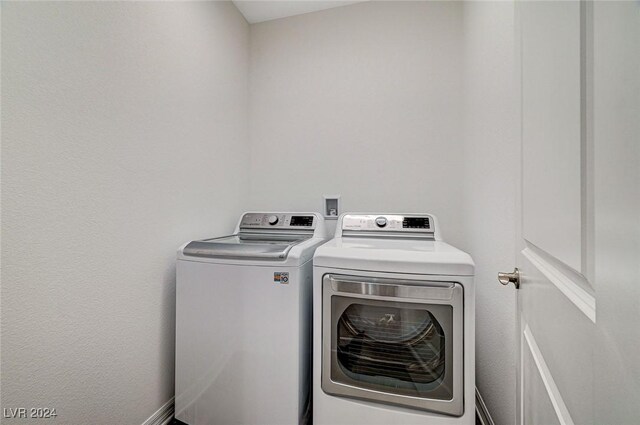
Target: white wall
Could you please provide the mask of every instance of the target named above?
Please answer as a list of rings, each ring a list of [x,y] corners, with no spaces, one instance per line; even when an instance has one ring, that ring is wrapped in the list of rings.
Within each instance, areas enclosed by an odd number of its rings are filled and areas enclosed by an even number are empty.
[[[249,196],[245,157],[248,152],[247,117],[248,25],[230,2],[2,2],[2,407],[56,407],[57,422],[67,424],[140,424],[173,396],[174,344],[174,261],[176,248],[188,239],[229,231]],[[39,423],[43,420],[17,420],[6,423]]]
[[[453,243],[462,242],[463,198],[462,64],[463,59],[462,4],[458,2],[369,2],[251,25],[251,62],[250,73],[251,205],[265,209],[322,210],[322,194],[342,194],[343,210],[415,212],[428,211],[438,215],[446,238]]]
[[[464,6],[465,88],[465,169],[464,209],[465,213],[465,239],[462,245],[473,257],[476,263],[476,373],[477,385],[494,420],[497,425],[515,423],[516,359],[516,332],[515,325],[516,291],[513,286],[504,287],[497,282],[497,271],[511,271],[515,264],[515,243],[517,186],[520,172],[518,106],[515,85],[514,6],[513,2],[466,2]]]

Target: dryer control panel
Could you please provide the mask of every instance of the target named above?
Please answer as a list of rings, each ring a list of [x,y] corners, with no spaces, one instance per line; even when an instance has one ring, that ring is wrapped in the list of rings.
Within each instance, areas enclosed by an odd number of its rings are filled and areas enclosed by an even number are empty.
[[[256,229],[280,229],[303,230],[313,230],[316,226],[316,217],[311,214],[268,213],[246,213],[242,218],[239,228],[244,230],[253,228]]]
[[[378,234],[414,234],[429,235],[433,236],[435,232],[435,225],[433,217],[429,215],[409,214],[404,215],[394,214],[345,214],[342,219],[341,228],[344,234],[360,232],[375,232]]]

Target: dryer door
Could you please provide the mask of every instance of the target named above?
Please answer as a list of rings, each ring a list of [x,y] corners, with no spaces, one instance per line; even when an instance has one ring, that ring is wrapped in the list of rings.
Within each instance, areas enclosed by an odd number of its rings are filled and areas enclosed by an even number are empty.
[[[326,275],[323,280],[323,349],[322,388],[327,393],[389,403],[458,416],[464,413],[463,394],[463,288],[459,283],[381,279],[336,275]]]

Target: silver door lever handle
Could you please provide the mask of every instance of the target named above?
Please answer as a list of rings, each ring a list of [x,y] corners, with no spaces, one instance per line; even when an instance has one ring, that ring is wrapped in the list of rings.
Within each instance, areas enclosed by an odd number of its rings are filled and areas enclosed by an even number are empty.
[[[504,272],[498,272],[498,278],[499,282],[503,285],[507,285],[512,282],[517,290],[520,286],[520,273],[518,268],[514,268],[514,270],[512,273]]]

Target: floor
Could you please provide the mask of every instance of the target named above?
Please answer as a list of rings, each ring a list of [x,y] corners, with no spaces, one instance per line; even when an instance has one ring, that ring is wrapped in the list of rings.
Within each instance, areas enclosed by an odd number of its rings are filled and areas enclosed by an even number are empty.
[[[187,425],[187,424],[174,418],[170,425]],[[485,425],[480,418],[476,413],[476,425]]]

